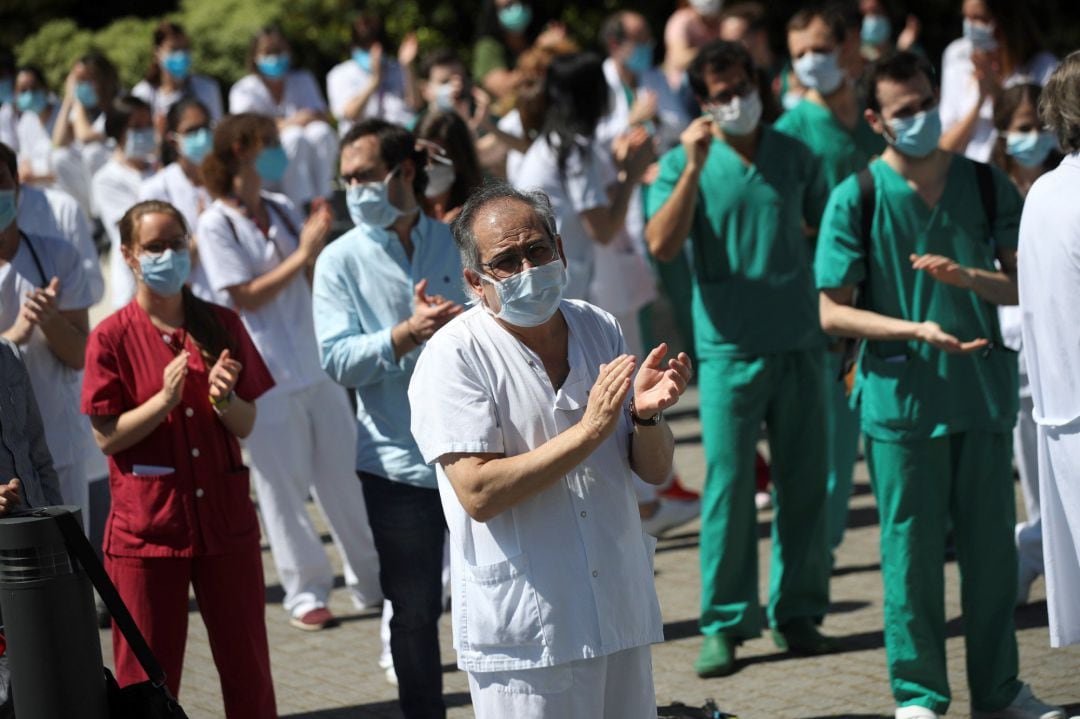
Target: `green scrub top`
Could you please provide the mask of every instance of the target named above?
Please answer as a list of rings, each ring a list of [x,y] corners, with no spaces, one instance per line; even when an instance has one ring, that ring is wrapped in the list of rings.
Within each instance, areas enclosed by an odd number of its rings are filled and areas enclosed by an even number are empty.
[[[983,337],[996,344],[994,348],[969,354],[950,354],[919,341],[874,341],[864,344],[854,401],[862,401],[862,430],[870,437],[886,441],[927,439],[970,430],[1010,431],[1016,419],[1018,398],[1016,354],[1002,347],[996,307],[971,291],[937,282],[928,273],[911,269],[910,254],[940,254],[954,259],[962,265],[994,271],[995,246],[1016,249],[1022,200],[1005,174],[993,167],[997,217],[991,229],[982,206],[972,160],[953,155],[944,192],[936,207],[930,209],[893,168],[880,159],[869,165],[877,189],[868,263],[861,235],[861,208],[857,177],[848,177],[831,195],[819,235],[815,261],[815,275],[819,289],[857,286],[869,273],[864,300],[866,308],[889,317],[918,322],[930,320],[964,341]]]
[[[861,115],[854,129],[849,129],[838,120],[830,109],[805,99],[792,109],[784,113],[774,125],[775,129],[803,142],[821,162],[823,174],[830,189],[834,188],[848,176],[865,168],[874,157],[884,152],[886,145],[884,139],[873,131]]]
[[[702,174],[689,238],[693,254],[694,280],[692,304],[696,348],[699,357],[742,357],[823,347],[812,269],[812,244],[802,227],[817,228],[828,194],[817,160],[803,144],[764,125],[754,162],[748,167],[728,144],[714,137]],[[661,157],[659,176],[647,195],[646,213],[651,218],[672,194],[687,161],[681,144]]]

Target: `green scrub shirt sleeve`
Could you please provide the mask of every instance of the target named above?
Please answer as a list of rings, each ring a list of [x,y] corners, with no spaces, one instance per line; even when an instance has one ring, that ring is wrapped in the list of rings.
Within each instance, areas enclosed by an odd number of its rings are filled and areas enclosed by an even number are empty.
[[[815,278],[818,289],[857,286],[866,277],[866,261],[864,247],[869,244],[869,237],[865,241],[861,236],[861,209],[857,178],[853,175],[838,185],[829,198],[820,229],[814,263]]]
[[[1018,234],[1023,202],[1022,198],[1012,182],[1004,172],[995,166],[991,166],[996,196],[996,215],[992,235],[997,246],[1012,249],[1016,249],[1018,245]]]
[[[659,172],[656,180],[651,186],[647,194],[645,211],[646,217],[650,218],[660,210],[672,194],[685,166],[685,152],[680,144],[666,153],[661,158],[659,164]]]

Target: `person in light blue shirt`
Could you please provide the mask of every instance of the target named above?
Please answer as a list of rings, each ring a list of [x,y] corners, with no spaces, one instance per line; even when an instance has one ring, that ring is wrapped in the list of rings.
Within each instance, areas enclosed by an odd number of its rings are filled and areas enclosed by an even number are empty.
[[[433,467],[425,464],[410,431],[409,381],[424,342],[461,311],[465,298],[460,257],[447,226],[422,214],[419,203],[427,181],[425,152],[417,150],[414,135],[400,127],[377,119],[364,119],[352,127],[343,139],[340,167],[350,215],[356,227],[326,248],[316,262],[313,286],[314,321],[323,369],[336,381],[355,392],[359,433],[356,462],[379,560],[381,589],[391,606],[390,643],[402,711],[407,718],[445,716],[437,624],[443,606],[441,580],[445,525]]]

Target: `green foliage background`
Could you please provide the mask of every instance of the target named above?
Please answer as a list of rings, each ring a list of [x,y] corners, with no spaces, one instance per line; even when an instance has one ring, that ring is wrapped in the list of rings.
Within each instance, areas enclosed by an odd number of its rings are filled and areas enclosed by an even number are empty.
[[[293,47],[295,64],[309,68],[320,78],[347,55],[350,21],[361,8],[383,16],[390,40],[397,41],[411,30],[418,33],[422,51],[443,45],[457,47],[466,61],[482,15],[484,0],[181,0],[0,0],[0,47],[14,48],[18,62],[40,65],[54,89],[59,90],[73,61],[92,47],[102,50],[118,67],[123,85],[130,87],[141,78],[151,60],[151,30],[163,16],[182,23],[192,40],[197,71],[217,77],[226,89],[246,72],[246,60],[251,37],[260,26],[273,22],[282,26]],[[636,9],[647,16],[660,43],[665,21],[675,7],[675,0],[630,1],[610,0],[531,0],[538,16],[563,20],[574,38],[586,47],[593,46],[603,16],[617,8]],[[932,58],[938,58],[946,43],[960,34],[960,0],[898,0],[890,3],[898,26],[907,12],[915,13],[924,21],[922,43]],[[1060,56],[1080,46],[1080,0],[1015,0],[1029,5],[1040,19],[1051,49]],[[783,43],[783,22],[808,0],[766,0],[775,44]]]

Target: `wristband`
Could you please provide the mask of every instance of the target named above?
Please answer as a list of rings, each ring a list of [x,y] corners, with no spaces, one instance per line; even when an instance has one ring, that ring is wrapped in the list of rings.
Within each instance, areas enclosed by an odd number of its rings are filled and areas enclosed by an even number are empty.
[[[228,409],[232,400],[235,395],[235,391],[230,391],[225,397],[219,399],[212,396],[209,398],[213,409],[220,415],[225,413]]]
[[[637,414],[634,399],[631,399],[630,406],[630,413],[632,421],[636,425],[649,427],[658,425],[664,417],[662,411],[658,411],[651,419],[643,419]]]

